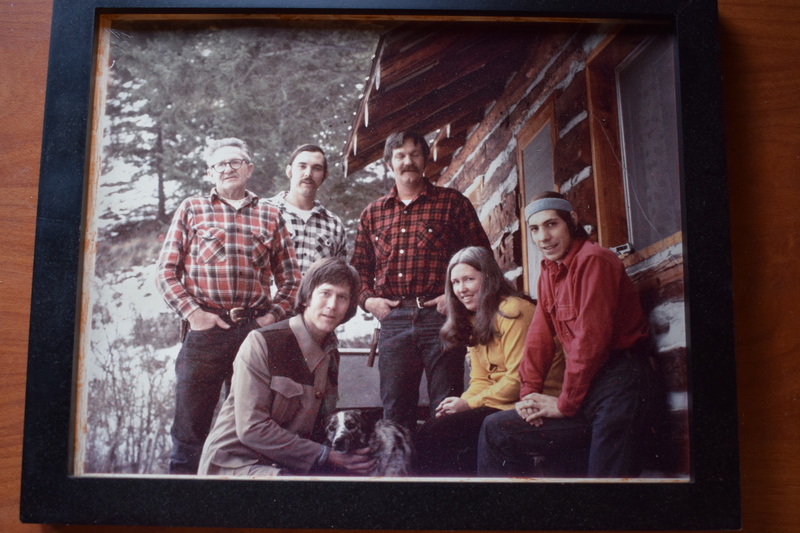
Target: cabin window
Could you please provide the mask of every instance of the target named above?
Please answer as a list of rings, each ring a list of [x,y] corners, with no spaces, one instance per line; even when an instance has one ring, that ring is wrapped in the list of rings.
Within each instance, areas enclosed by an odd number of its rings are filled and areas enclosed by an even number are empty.
[[[555,182],[553,148],[554,147],[553,118],[554,114],[552,102],[549,102],[523,127],[518,136],[518,157],[520,204],[520,230],[522,234],[524,265],[523,290],[534,298],[537,298],[537,285],[541,266],[542,254],[533,242],[524,217],[525,207],[530,203],[533,196],[541,191],[556,191]]]
[[[667,36],[648,38],[618,66],[616,75],[619,116],[621,127],[623,174],[628,221],[628,239],[635,249],[641,250],[681,230],[680,191],[678,168],[678,146],[674,65],[672,43]]]
[[[587,77],[595,184],[598,213],[598,239],[600,244],[610,248],[630,244],[634,251],[643,251],[680,232],[681,222],[674,50],[673,38],[668,34],[624,32],[608,39],[587,60]]]

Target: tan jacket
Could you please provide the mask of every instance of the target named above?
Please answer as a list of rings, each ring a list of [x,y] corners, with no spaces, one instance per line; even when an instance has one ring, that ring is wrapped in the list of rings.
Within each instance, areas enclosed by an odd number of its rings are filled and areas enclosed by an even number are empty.
[[[248,475],[248,467],[258,465],[272,465],[274,469],[258,468],[262,476],[266,471],[276,476],[281,469],[300,474],[307,474],[322,452],[322,444],[309,440],[321,408],[326,415],[336,406],[337,387],[328,380],[329,361],[336,357],[335,338],[326,343],[326,352],[311,338],[301,316],[296,316],[288,320],[251,332],[242,344],[235,360],[230,393],[205,444],[201,458],[199,473],[209,475]],[[279,340],[287,342],[281,350]],[[276,346],[267,345],[270,338]]]

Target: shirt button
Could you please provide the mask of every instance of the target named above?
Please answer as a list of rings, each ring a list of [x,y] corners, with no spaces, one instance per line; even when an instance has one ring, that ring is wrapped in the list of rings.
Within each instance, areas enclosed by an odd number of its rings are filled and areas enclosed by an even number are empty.
[[[315,398],[317,398],[318,399],[322,397],[322,392],[318,390],[315,390],[315,394],[314,392]]]
[[[402,249],[400,250],[399,251],[400,254],[404,254],[406,252]]]
[[[399,277],[403,277],[403,273],[399,273],[398,276]]]
[[[405,233],[407,231],[405,230],[407,229],[403,228],[399,231],[401,231],[401,233]]]

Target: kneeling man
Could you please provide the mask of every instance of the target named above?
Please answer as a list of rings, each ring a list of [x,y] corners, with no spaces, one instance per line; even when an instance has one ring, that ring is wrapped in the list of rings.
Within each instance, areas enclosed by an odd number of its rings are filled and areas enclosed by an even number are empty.
[[[251,332],[243,343],[235,359],[231,391],[204,446],[198,473],[208,475],[250,476],[300,475],[338,469],[351,473],[367,473],[374,463],[367,447],[352,453],[337,452],[322,444],[324,418],[336,407],[339,357],[334,329],[354,316],[357,306],[357,294],[360,284],[357,272],[340,258],[325,258],[314,263],[301,282],[297,298],[298,316]]]

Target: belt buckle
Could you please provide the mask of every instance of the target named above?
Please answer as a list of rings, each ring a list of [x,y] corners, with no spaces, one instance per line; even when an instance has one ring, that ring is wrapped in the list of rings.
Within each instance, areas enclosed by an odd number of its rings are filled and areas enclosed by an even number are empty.
[[[236,307],[231,309],[227,312],[232,322],[237,323],[241,322],[247,318],[246,313],[245,315],[246,309],[243,307]]]
[[[418,296],[414,298],[414,299],[418,308],[421,309],[423,309],[424,308],[423,303],[424,303],[423,296]]]

